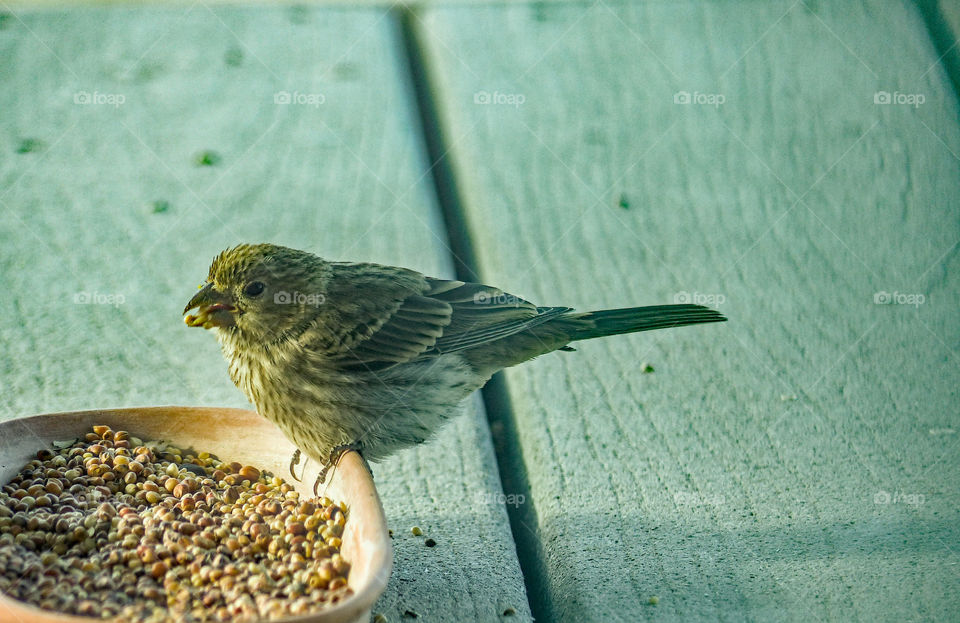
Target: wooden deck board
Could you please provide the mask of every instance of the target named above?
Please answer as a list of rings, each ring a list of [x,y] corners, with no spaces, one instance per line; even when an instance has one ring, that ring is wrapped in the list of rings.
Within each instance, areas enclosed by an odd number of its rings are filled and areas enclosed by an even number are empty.
[[[17,13],[0,32],[0,221],[0,283],[0,341],[2,345],[0,418],[85,408],[167,404],[246,406],[246,401],[232,384],[213,336],[184,326],[179,313],[217,251],[242,241],[272,241],[318,252],[326,257],[403,264],[434,274],[450,274],[439,215],[433,202],[392,22],[383,9],[345,10],[207,8],[200,4],[172,9],[81,9],[59,12]],[[376,479],[395,538],[396,564],[387,592],[375,609],[396,622],[409,610],[425,621],[494,620],[509,606],[517,610],[516,620],[530,620],[523,585],[503,507],[485,420],[474,404],[469,413],[444,430],[436,442],[375,467]],[[431,550],[409,532],[415,523],[438,542]],[[215,166],[196,166],[195,157],[209,149],[220,158]],[[275,104],[284,91],[293,103]]]
[[[958,104],[914,6],[877,0],[868,4],[712,2],[429,8],[418,22],[483,279],[542,305],[573,305],[581,309],[692,300],[720,308],[730,323],[577,344],[578,353],[558,353],[510,371],[507,376],[548,574],[547,617],[562,621],[821,620],[947,620],[957,611],[958,430],[957,199],[960,194]]]

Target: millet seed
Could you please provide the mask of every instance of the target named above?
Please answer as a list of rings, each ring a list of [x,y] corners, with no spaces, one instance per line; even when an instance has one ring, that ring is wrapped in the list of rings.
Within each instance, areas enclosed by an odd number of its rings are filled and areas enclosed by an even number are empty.
[[[96,618],[118,617],[150,623],[267,620],[313,611],[339,601],[352,593],[347,581],[350,565],[339,553],[348,508],[326,498],[303,500],[291,485],[252,466],[224,462],[206,452],[195,453],[159,442],[150,442],[106,426],[96,426],[74,444],[57,442],[52,449],[42,449],[0,492],[0,591],[43,609]]]

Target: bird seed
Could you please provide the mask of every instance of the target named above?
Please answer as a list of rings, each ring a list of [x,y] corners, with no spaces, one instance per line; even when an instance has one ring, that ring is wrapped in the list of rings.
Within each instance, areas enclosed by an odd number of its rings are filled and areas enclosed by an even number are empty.
[[[266,620],[308,613],[341,601],[353,592],[346,584],[350,565],[339,554],[348,508],[325,498],[302,499],[291,485],[254,467],[222,461],[206,452],[193,453],[162,442],[147,442],[104,426],[95,426],[82,439],[42,450],[0,492],[0,592],[44,610],[97,618],[117,617],[149,623],[189,623]]]

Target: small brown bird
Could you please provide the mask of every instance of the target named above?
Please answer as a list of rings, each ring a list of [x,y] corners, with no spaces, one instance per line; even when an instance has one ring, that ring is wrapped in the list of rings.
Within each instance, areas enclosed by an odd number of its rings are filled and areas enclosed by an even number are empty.
[[[718,312],[695,304],[665,305],[576,313],[568,307],[541,307],[487,285],[427,277],[413,270],[369,263],[329,262],[307,252],[270,244],[243,244],[220,253],[213,261],[205,284],[183,309],[187,325],[215,328],[233,380],[263,416],[275,423],[298,448],[323,466],[317,484],[345,450],[356,449],[366,460],[377,461],[396,451],[428,440],[456,411],[457,404],[486,383],[495,372],[555,350],[571,350],[569,342],[603,336],[727,320]],[[299,449],[291,464],[291,473],[299,458]]]

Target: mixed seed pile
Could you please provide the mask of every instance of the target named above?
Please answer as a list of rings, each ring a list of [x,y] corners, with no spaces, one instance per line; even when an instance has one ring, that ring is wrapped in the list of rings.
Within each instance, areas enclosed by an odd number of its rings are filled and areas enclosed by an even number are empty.
[[[348,508],[326,498],[300,501],[298,492],[278,477],[267,477],[254,467],[224,462],[204,452],[194,455],[162,442],[147,442],[104,426],[96,426],[82,440],[39,452],[0,493],[0,592],[48,610],[101,618],[116,616],[151,623],[270,619],[309,612],[344,599],[351,592],[346,583],[349,565],[339,553]]]

